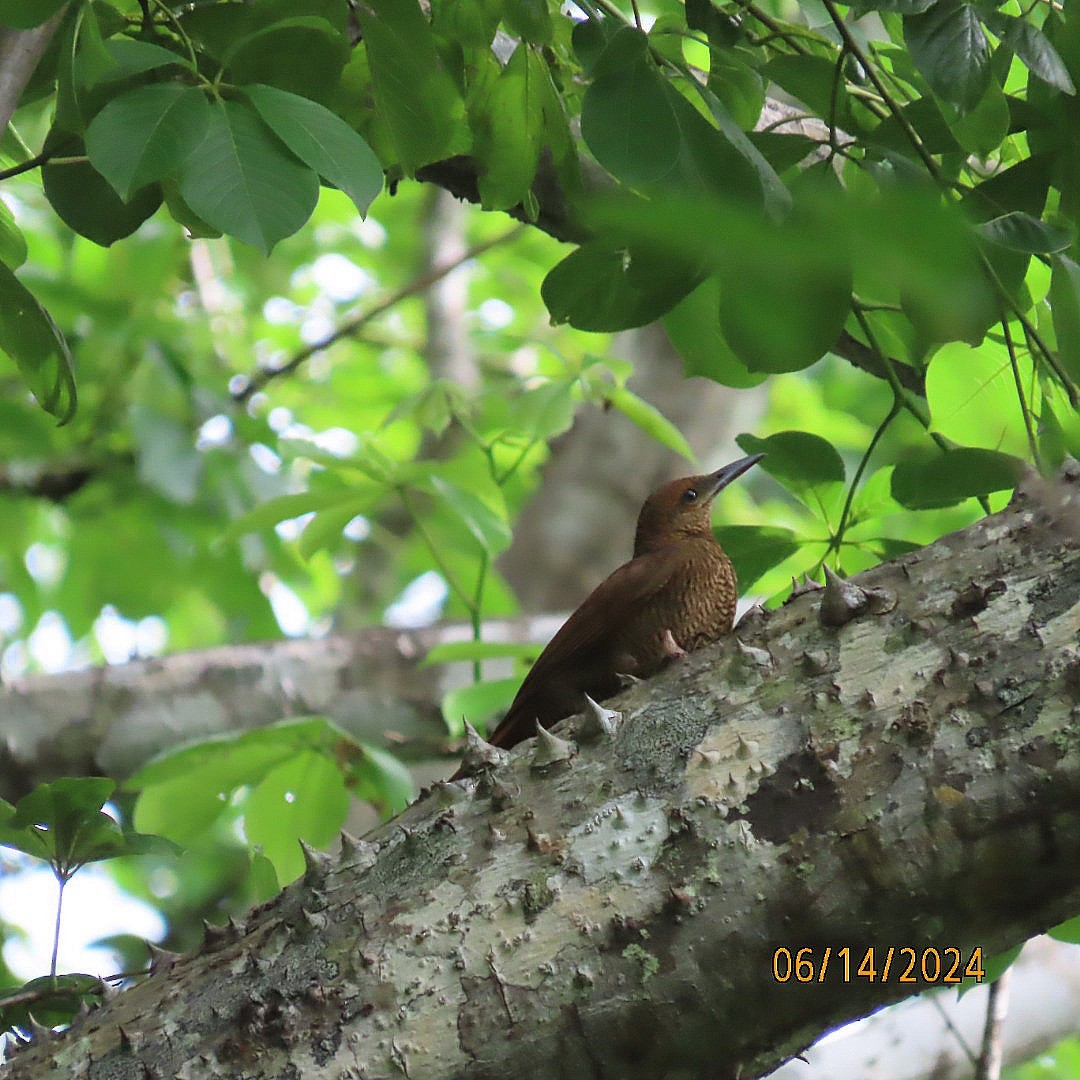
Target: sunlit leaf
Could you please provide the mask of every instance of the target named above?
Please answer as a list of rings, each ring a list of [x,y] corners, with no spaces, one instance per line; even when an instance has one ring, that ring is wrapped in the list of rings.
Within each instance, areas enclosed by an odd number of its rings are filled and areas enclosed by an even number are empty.
[[[613,406],[621,412],[656,441],[677,453],[692,463],[696,461],[696,456],[683,435],[657,408],[623,387],[619,387],[611,391],[608,397]]]
[[[510,705],[521,682],[521,678],[504,678],[475,683],[449,691],[444,697],[442,703],[442,713],[448,730],[452,735],[460,736],[464,734],[464,720],[468,720],[479,732],[486,732],[492,719]]]

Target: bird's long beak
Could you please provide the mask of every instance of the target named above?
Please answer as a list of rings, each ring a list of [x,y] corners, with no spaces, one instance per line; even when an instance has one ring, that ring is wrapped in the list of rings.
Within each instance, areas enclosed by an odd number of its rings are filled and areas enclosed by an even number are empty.
[[[721,468],[707,477],[709,487],[707,491],[707,498],[712,499],[722,490],[733,481],[742,475],[766,456],[763,452],[741,458]]]

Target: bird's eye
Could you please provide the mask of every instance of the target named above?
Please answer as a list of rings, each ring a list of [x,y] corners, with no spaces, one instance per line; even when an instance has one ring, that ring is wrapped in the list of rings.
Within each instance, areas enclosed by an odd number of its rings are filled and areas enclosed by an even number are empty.
[[[693,503],[697,498],[697,490],[690,488],[684,492],[683,497],[684,501]]]

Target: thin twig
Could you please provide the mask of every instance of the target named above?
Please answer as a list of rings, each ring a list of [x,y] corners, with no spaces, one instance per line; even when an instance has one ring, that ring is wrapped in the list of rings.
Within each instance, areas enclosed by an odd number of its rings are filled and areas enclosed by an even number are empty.
[[[901,402],[894,396],[890,409],[874,433],[860,461],[848,491],[840,520],[834,537],[830,540],[829,549],[839,551],[847,525],[853,500],[866,467],[878,443],[889,426],[901,410]]]
[[[928,1000],[935,1008],[947,1029],[952,1035],[972,1066],[976,1065],[978,1060],[977,1056],[971,1047],[943,1004],[939,995],[931,995]]]
[[[1040,457],[1037,443],[1032,425],[1030,412],[1024,391],[1014,342],[1009,327],[1007,318],[1002,318],[1001,323],[1005,342],[1008,352],[1015,385],[1020,404],[1032,459],[1037,469],[1042,470]]]
[[[839,13],[834,0],[823,0],[824,5],[846,48],[860,63],[877,92],[902,129],[933,178],[940,184],[945,185],[945,180],[932,156],[926,148],[921,138],[890,91],[886,87],[875,66],[855,39],[843,18]]]
[[[403,300],[425,290],[466,262],[512,239],[524,230],[525,225],[518,225],[503,234],[475,245],[450,262],[431,269],[389,295],[361,314],[343,323],[327,335],[299,351],[282,366],[257,372],[249,377],[245,385],[233,394],[234,402],[243,403],[274,379],[293,372],[308,359],[344,338],[355,334],[367,324]]]
[[[1008,1006],[1008,985],[1011,972],[1007,969],[990,985],[987,1006],[987,1012],[982,1045],[975,1072],[975,1080],[1000,1080],[1003,1057],[1003,1029]]]

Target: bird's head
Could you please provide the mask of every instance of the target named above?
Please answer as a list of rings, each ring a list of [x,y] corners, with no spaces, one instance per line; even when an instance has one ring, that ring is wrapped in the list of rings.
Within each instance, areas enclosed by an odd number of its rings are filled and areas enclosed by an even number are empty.
[[[711,535],[710,517],[712,502],[718,493],[762,459],[766,455],[759,453],[742,458],[712,473],[678,479],[665,484],[652,493],[645,502],[638,518],[634,550],[635,557],[678,540]]]

